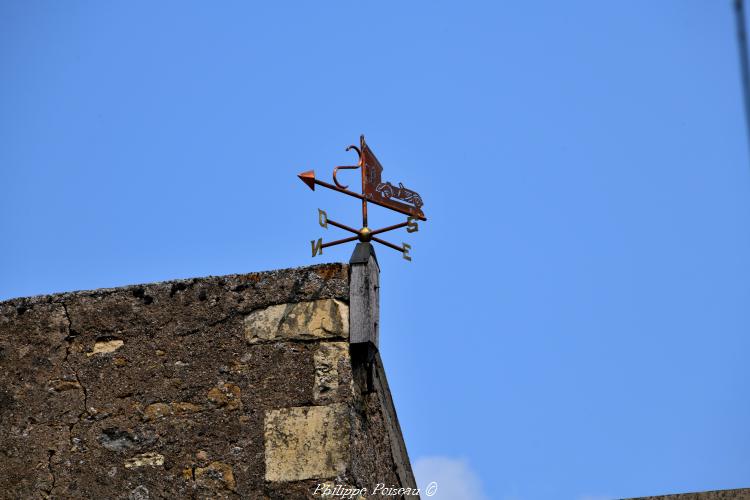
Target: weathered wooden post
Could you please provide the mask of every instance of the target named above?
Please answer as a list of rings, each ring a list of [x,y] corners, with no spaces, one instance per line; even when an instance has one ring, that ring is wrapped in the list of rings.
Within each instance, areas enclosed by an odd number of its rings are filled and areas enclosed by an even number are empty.
[[[350,289],[349,293],[350,347],[354,376],[358,378],[360,387],[366,387],[365,394],[377,393],[376,397],[382,402],[383,412],[392,444],[392,453],[397,473],[406,486],[416,489],[416,481],[413,474],[385,373],[382,361],[379,354],[379,303],[380,288],[379,283],[379,267],[373,246],[368,242],[362,242],[357,244],[350,260]],[[419,494],[407,495],[410,498],[419,498]]]
[[[365,368],[367,392],[371,392],[373,388],[373,362],[378,351],[379,343],[379,267],[373,246],[369,242],[357,244],[350,260],[350,336],[351,352],[354,362]]]

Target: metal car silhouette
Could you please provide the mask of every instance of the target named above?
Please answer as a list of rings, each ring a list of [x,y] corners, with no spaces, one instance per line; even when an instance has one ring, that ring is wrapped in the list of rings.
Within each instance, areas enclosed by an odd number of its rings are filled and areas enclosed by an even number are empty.
[[[407,188],[401,183],[399,183],[398,187],[394,187],[389,181],[385,183],[380,183],[376,188],[376,192],[380,193],[385,199],[395,198],[414,205],[418,210],[423,204],[423,203],[419,194]]]

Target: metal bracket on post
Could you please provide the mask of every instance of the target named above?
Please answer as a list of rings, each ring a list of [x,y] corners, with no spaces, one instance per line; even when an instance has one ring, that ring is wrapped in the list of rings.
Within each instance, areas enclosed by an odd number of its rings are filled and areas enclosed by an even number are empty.
[[[369,242],[357,244],[350,260],[350,346],[352,358],[357,365],[365,367],[366,379],[366,393],[373,392],[373,366],[379,346],[379,268],[373,247]]]

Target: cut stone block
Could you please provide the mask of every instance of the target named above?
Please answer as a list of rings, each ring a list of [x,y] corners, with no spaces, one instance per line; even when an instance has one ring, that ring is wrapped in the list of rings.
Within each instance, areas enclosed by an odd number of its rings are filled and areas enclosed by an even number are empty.
[[[315,379],[313,390],[313,396],[315,401],[320,403],[329,402],[335,397],[341,381],[341,374],[339,372],[339,365],[343,364],[348,366],[350,364],[349,345],[347,342],[323,342],[314,355]],[[351,383],[351,376],[349,380]]]
[[[274,305],[266,308],[254,311],[247,316],[244,321],[244,330],[246,340],[251,343],[288,340],[311,340],[333,338],[347,339],[349,335],[349,316],[348,305],[333,298],[289,304]]]
[[[266,411],[264,424],[266,480],[275,482],[334,477],[346,471],[349,452],[350,421],[348,407],[344,404],[334,404],[326,406],[296,407]]]

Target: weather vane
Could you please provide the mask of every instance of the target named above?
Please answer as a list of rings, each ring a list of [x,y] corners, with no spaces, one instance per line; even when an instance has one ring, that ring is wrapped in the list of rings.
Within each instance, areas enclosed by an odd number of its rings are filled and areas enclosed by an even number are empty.
[[[411,246],[405,243],[399,246],[379,238],[376,235],[405,227],[409,234],[418,231],[418,220],[427,221],[422,210],[423,203],[419,194],[400,183],[396,186],[389,182],[382,182],[381,177],[383,168],[365,141],[364,134],[360,138],[360,147],[350,145],[345,151],[353,150],[357,152],[359,160],[357,165],[335,167],[333,171],[333,184],[316,179],[314,169],[297,175],[313,191],[316,184],[362,200],[362,227],[358,230],[330,219],[325,211],[318,209],[318,218],[320,226],[326,229],[329,224],[355,234],[354,236],[325,243],[321,239],[311,241],[313,257],[322,253],[323,248],[329,247],[357,240],[364,242],[374,241],[401,252],[405,260],[412,261],[409,252]],[[367,203],[372,203],[395,211],[408,216],[406,221],[395,225],[373,230],[368,227]],[[343,185],[338,181],[337,176],[339,169],[361,169],[361,194],[350,190],[347,185]]]

